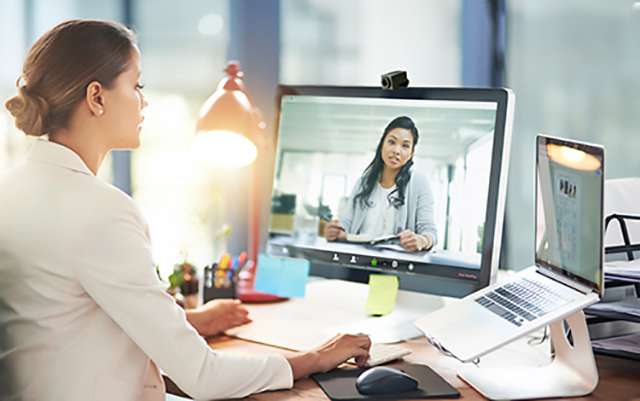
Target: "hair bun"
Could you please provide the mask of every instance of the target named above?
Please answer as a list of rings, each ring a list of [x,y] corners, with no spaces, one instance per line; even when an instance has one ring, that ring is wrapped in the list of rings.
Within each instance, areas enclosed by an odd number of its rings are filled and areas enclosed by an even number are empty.
[[[18,95],[11,98],[4,104],[15,119],[15,124],[17,128],[23,131],[26,135],[39,136],[44,135],[48,130],[46,123],[47,116],[49,112],[49,104],[44,98],[36,94],[31,93],[25,86],[20,86]]]

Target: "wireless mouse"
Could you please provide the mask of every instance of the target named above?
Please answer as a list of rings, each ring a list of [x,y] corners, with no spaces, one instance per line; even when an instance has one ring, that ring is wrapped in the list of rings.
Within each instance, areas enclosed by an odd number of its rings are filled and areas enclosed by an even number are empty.
[[[406,373],[398,369],[378,366],[367,370],[360,374],[356,381],[356,387],[361,394],[371,395],[376,394],[394,394],[411,391],[417,389],[418,385],[418,381]]]

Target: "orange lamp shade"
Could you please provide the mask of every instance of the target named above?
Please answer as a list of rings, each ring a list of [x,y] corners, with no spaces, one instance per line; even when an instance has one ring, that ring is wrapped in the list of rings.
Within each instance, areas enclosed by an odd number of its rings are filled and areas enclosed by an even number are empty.
[[[205,102],[200,112],[196,127],[196,137],[193,143],[193,149],[197,158],[217,166],[226,167],[241,167],[251,163],[257,158],[256,135],[261,124],[260,114],[252,104],[246,92],[242,79],[242,73],[237,62],[230,62],[225,70],[227,77],[223,78],[215,91]]]

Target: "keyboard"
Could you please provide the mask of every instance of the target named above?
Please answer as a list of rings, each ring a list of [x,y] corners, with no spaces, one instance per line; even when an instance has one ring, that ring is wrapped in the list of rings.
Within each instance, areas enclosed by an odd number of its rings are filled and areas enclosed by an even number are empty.
[[[409,355],[412,351],[408,349],[401,346],[396,345],[382,344],[377,343],[371,345],[370,352],[370,356],[366,364],[369,367],[380,365],[394,360],[402,358],[407,355]],[[356,362],[352,359],[348,362],[354,363]]]
[[[543,284],[523,277],[522,279],[508,283],[484,294],[474,301],[494,313],[515,325],[520,326],[526,322],[531,321],[552,311],[565,304],[568,300],[560,296]]]

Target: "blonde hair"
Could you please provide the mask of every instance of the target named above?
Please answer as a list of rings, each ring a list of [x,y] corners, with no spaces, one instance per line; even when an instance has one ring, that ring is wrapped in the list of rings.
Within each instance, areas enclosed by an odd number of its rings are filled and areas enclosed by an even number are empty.
[[[135,36],[129,29],[119,23],[93,20],[71,20],[59,24],[41,36],[33,45],[27,55],[21,74],[16,83],[18,94],[7,101],[4,105],[14,117],[16,127],[28,135],[40,136],[62,128],[66,128],[72,113],[86,95],[86,88],[91,82],[96,81],[109,88],[117,77],[126,69],[131,59],[131,53],[136,44]]]

